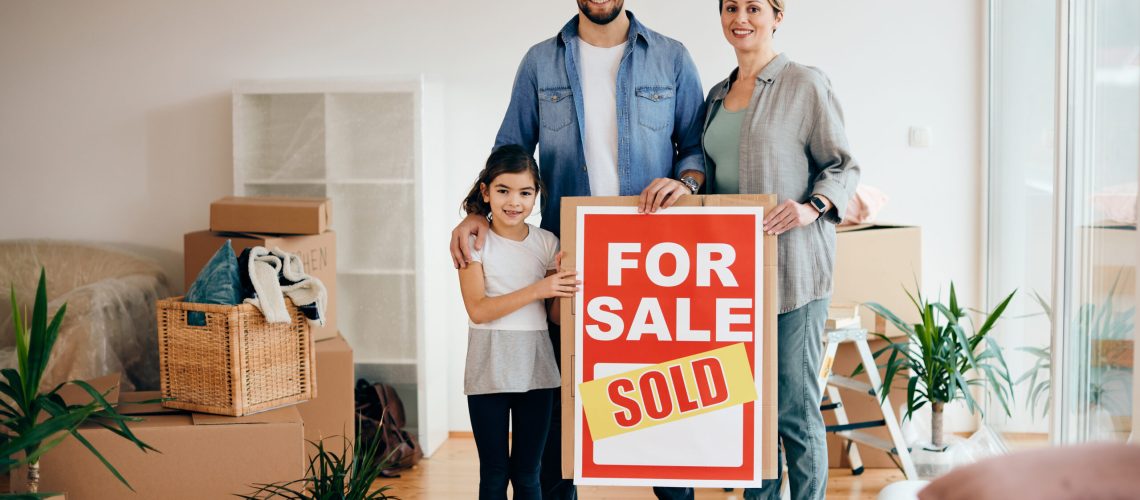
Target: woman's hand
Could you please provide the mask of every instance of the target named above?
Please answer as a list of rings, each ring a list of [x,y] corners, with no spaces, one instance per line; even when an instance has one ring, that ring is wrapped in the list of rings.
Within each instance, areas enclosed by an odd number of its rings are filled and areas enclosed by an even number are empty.
[[[650,183],[641,193],[638,208],[638,213],[655,213],[657,210],[670,207],[683,195],[691,194],[691,190],[683,183],[674,179],[664,178],[657,178]]]
[[[470,235],[476,235],[475,250],[481,250],[484,244],[489,227],[486,217],[475,214],[469,214],[452,232],[450,249],[455,269],[465,269],[470,260],[471,252],[469,240]]]
[[[566,271],[561,269],[533,285],[536,294],[538,299],[543,299],[567,297],[573,297],[582,281],[576,280],[576,271]]]
[[[789,199],[781,203],[765,217],[763,229],[768,235],[780,235],[792,229],[810,224],[822,215],[809,203],[799,203]]]

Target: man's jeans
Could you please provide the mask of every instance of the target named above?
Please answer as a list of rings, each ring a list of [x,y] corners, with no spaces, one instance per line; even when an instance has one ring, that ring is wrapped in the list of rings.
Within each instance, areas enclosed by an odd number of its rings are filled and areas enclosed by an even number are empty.
[[[788,474],[792,500],[807,500],[824,499],[828,470],[825,428],[820,408],[821,392],[817,377],[821,364],[823,331],[830,299],[820,299],[778,316],[778,434],[788,460]],[[745,500],[780,498],[781,480],[767,481],[762,489],[745,489],[744,496]],[[778,454],[777,472],[782,470],[782,456]]]

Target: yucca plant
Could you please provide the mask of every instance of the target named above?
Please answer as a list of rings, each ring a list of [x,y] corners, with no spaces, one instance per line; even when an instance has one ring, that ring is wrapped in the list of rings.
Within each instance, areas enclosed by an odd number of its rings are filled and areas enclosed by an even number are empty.
[[[61,306],[49,323],[45,273],[42,267],[30,322],[22,315],[17,303],[14,284],[10,289],[18,368],[0,369],[0,463],[6,473],[27,463],[27,486],[30,494],[20,495],[24,498],[47,496],[39,494],[39,458],[69,437],[74,437],[99,459],[116,478],[129,488],[129,483],[114,467],[77,429],[85,423],[95,423],[130,441],[144,451],[155,449],[136,438],[126,423],[140,419],[122,415],[105,399],[106,393],[101,393],[89,384],[79,380],[62,383],[47,391],[40,391],[40,383],[49,363],[66,309],[66,304]],[[80,387],[92,400],[84,404],[68,404],[58,392],[68,384]]]
[[[343,444],[341,454],[334,453],[325,447],[324,441],[307,441],[315,452],[310,458],[305,477],[295,480],[276,483],[252,485],[256,490],[251,494],[234,495],[246,500],[259,500],[277,498],[288,500],[366,500],[399,499],[387,494],[391,486],[382,486],[373,490],[373,483],[389,465],[387,459],[379,457],[382,440],[375,438],[360,446],[353,447],[348,438],[341,436]]]
[[[1128,341],[1129,352],[1123,357],[1130,358],[1131,336],[1135,326],[1135,307],[1119,311],[1114,308],[1117,288],[1121,277],[1119,272],[1101,304],[1090,303],[1082,304],[1076,312],[1074,329],[1078,337],[1076,359],[1092,361],[1093,356],[1106,357],[1105,349],[1095,347],[1099,341]],[[1040,416],[1045,417],[1051,404],[1052,345],[1044,347],[1023,347],[1018,349],[1031,355],[1036,363],[1017,380],[1015,384],[1029,383],[1029,396],[1026,401],[1027,409],[1035,416],[1034,409],[1041,408]],[[1126,383],[1131,373],[1110,369],[1090,370],[1088,384],[1088,398],[1090,405],[1107,407],[1122,412],[1125,405],[1111,397],[1108,387],[1114,382]],[[1048,301],[1034,291],[1034,298],[1051,324],[1053,323],[1053,311]]]
[[[949,305],[927,301],[920,292],[913,295],[906,291],[922,319],[919,323],[909,324],[878,303],[868,303],[867,307],[906,333],[906,339],[898,342],[884,335],[878,335],[889,344],[875,353],[876,360],[887,353],[881,399],[886,400],[896,377],[903,370],[909,371],[907,386],[907,417],[927,404],[931,406],[932,444],[935,449],[943,449],[943,410],[945,405],[963,398],[971,412],[981,411],[970,390],[973,386],[991,390],[1008,415],[1013,397],[1013,386],[1005,360],[997,343],[988,335],[1014,296],[1016,291],[1007,296],[984,320],[982,326],[967,334],[966,323],[972,323],[967,311],[959,305],[953,283],[951,283]],[[861,364],[855,373],[862,370]]]

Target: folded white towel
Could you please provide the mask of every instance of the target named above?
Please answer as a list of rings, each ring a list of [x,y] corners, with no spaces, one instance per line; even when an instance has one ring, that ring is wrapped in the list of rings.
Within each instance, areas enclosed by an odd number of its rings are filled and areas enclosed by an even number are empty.
[[[266,248],[258,246],[251,249],[248,264],[248,274],[257,297],[247,299],[244,301],[259,308],[269,323],[291,323],[291,318],[285,304],[283,291],[279,282],[278,276],[282,267],[282,261],[278,256],[271,254]]]
[[[288,253],[276,248],[271,253],[282,260],[282,276],[292,284],[282,285],[282,290],[298,307],[315,304],[317,311],[316,323],[321,326],[325,326],[325,318],[328,296],[326,288],[320,280],[305,274],[303,263],[298,255]]]

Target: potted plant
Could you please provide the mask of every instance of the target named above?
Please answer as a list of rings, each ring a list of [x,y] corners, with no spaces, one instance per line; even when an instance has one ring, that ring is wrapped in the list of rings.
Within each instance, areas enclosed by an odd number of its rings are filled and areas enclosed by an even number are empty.
[[[913,295],[907,292],[921,319],[919,323],[909,324],[878,303],[868,303],[867,307],[889,321],[906,334],[905,339],[897,342],[883,334],[878,335],[889,344],[875,353],[875,359],[887,355],[881,398],[885,401],[897,376],[907,370],[907,417],[928,404],[931,410],[931,436],[930,451],[939,452],[947,450],[943,428],[943,412],[946,405],[962,398],[971,412],[982,411],[971,392],[972,387],[992,391],[1008,415],[1013,397],[1013,383],[1000,348],[989,334],[1017,291],[1012,292],[990,313],[986,315],[980,327],[975,328],[967,311],[958,304],[955,287],[951,282],[949,304],[928,301],[920,292]],[[967,331],[967,324],[971,325],[972,333]]]
[[[77,429],[85,423],[95,423],[130,441],[144,451],[155,450],[137,438],[128,427],[128,423],[140,419],[122,415],[105,399],[106,393],[101,393],[86,382],[76,380],[60,384],[46,391],[41,390],[40,384],[49,362],[67,306],[62,304],[49,323],[45,272],[42,268],[30,320],[20,312],[12,285],[11,296],[18,368],[0,369],[0,463],[6,473],[27,463],[27,494],[17,495],[23,498],[42,498],[50,495],[39,494],[40,458],[71,435],[97,457],[116,478],[129,488],[129,483],[115,468]],[[58,392],[68,384],[80,387],[92,400],[83,404],[67,403]]]
[[[1087,303],[1080,306],[1075,317],[1074,331],[1078,337],[1076,359],[1087,360],[1092,366],[1088,373],[1087,386],[1087,401],[1091,418],[1100,418],[1097,428],[1108,438],[1113,430],[1111,414],[1127,413],[1127,404],[1114,395],[1129,392],[1132,370],[1133,342],[1131,338],[1134,329],[1135,307],[1117,311],[1115,307],[1115,296],[1119,275],[1101,304]],[[1052,345],[1042,347],[1023,347],[1019,349],[1035,358],[1035,364],[1019,377],[1016,384],[1029,383],[1029,396],[1026,401],[1027,409],[1036,417],[1035,409],[1041,408],[1040,416],[1044,417],[1051,404]],[[1034,293],[1034,298],[1052,325],[1054,313],[1048,302],[1038,294]]]
[[[343,447],[340,453],[335,453],[325,448],[324,441],[307,441],[315,450],[315,454],[311,456],[305,477],[295,480],[269,484],[257,484],[253,493],[235,495],[246,500],[258,500],[276,498],[291,500],[369,500],[398,499],[387,494],[391,486],[382,486],[373,490],[373,483],[389,465],[388,460],[378,457],[382,440],[374,438],[362,446],[353,447],[348,438],[342,436]]]

